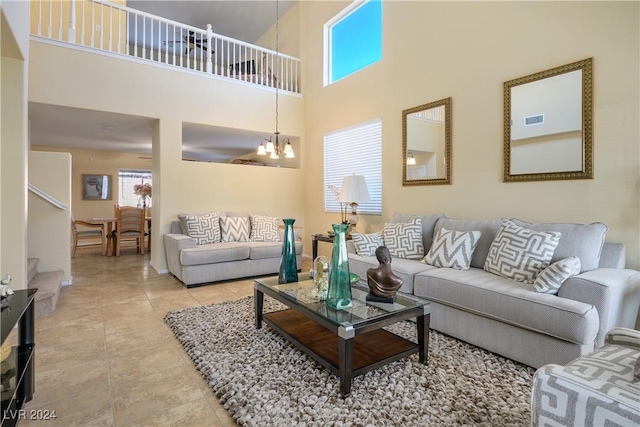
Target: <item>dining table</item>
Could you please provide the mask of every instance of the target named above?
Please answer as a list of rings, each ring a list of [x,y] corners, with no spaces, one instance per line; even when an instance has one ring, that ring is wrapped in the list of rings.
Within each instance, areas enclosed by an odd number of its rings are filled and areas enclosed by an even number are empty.
[[[87,222],[93,224],[102,224],[105,226],[107,233],[106,232],[107,240],[107,256],[114,256],[115,248],[111,237],[116,223],[116,217],[93,217],[85,220]],[[145,216],[145,220],[147,225],[147,229],[146,231],[148,234],[147,249],[150,253],[151,245],[151,224],[152,216]]]

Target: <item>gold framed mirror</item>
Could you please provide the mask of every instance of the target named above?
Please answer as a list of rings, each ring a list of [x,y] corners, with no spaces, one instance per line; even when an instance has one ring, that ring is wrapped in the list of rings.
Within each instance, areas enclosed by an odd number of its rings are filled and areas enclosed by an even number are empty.
[[[447,98],[404,110],[402,116],[403,135],[402,136],[403,186],[445,184],[451,184],[451,98]]]
[[[592,69],[592,58],[583,60],[509,81],[504,83],[504,115],[503,182],[554,180],[593,179],[592,100],[593,92]]]

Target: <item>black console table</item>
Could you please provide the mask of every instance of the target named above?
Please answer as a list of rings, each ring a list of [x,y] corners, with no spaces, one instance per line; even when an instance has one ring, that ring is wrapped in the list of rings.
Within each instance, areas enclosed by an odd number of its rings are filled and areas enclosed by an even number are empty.
[[[26,419],[22,410],[23,404],[31,400],[34,392],[34,366],[33,355],[35,344],[35,306],[34,299],[37,289],[15,290],[14,294],[2,300],[2,305],[0,315],[1,345],[5,341],[12,330],[18,323],[18,345],[13,347],[8,357],[2,361],[2,384],[9,387],[1,392],[1,410],[2,417],[0,423],[2,427],[15,426],[20,419]]]

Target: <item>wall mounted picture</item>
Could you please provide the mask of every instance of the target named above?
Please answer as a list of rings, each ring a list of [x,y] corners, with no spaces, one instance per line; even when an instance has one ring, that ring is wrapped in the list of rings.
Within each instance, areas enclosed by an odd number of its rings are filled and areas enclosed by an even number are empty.
[[[111,200],[111,175],[91,175],[87,174],[82,176],[82,188],[83,200]]]

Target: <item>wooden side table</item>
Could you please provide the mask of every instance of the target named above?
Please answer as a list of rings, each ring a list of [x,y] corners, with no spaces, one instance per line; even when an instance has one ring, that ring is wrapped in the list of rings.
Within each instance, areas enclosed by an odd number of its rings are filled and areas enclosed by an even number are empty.
[[[312,260],[315,260],[317,256],[317,252],[318,242],[325,242],[333,244],[334,240],[334,236],[331,236],[323,234],[313,234],[312,237],[312,253],[313,255]],[[349,235],[347,235],[345,240],[350,240],[353,238]]]

